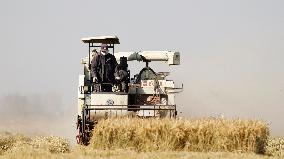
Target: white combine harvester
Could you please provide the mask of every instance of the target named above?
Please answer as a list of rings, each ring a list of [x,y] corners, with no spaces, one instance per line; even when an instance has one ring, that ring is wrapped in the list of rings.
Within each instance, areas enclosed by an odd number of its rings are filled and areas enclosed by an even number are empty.
[[[91,37],[82,39],[83,43],[87,43],[89,47],[89,52],[88,57],[82,59],[81,62],[84,65],[83,74],[79,76],[78,105],[78,115],[77,128],[79,133],[77,136],[77,143],[87,145],[92,135],[92,130],[99,121],[99,120],[111,117],[126,116],[134,117],[135,116],[143,118],[155,117],[164,118],[175,118],[177,114],[175,100],[175,94],[181,92],[183,88],[176,88],[173,80],[167,80],[166,77],[170,74],[167,72],[155,72],[148,64],[152,61],[165,61],[169,65],[180,65],[180,52],[164,51],[150,51],[128,52],[114,52],[114,48],[115,44],[120,44],[118,37],[114,36],[102,36],[100,37]],[[107,44],[118,62],[127,72],[127,79],[122,82],[112,84],[112,92],[105,92],[101,91],[105,83],[98,83],[94,82],[91,73],[92,49],[95,48],[100,47],[100,43]],[[143,61],[146,65],[139,73],[131,77],[128,67],[127,61]]]

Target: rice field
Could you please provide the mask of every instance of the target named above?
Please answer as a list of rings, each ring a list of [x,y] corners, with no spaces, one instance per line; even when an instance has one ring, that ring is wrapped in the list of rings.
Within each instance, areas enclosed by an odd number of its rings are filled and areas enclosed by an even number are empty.
[[[284,158],[284,139],[269,137],[269,131],[268,126],[264,121],[233,119],[214,118],[192,119],[165,120],[151,119],[109,119],[100,121],[94,131],[94,135],[89,146],[71,146],[68,140],[57,136],[26,136],[21,134],[3,133],[0,134],[0,158],[21,158],[25,159],[32,158],[50,158],[48,159],[57,158],[111,158],[132,159],[136,158],[151,159],[157,158],[158,159],[166,158],[170,159],[183,158],[257,158],[261,159],[268,158]]]
[[[95,148],[112,149],[123,148],[127,148],[139,151],[154,151],[158,150],[167,151],[181,151],[216,152],[220,151],[227,152],[247,152],[264,153],[264,148],[269,135],[269,130],[268,126],[265,122],[256,120],[227,119],[219,118],[186,119],[150,119],[128,118],[117,118],[115,119],[109,119],[101,121],[95,128],[93,133],[93,137],[91,141],[91,146]]]

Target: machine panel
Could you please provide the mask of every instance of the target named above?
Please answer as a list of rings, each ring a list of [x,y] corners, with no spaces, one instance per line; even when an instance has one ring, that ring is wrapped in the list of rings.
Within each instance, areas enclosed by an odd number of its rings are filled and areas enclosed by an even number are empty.
[[[91,104],[94,105],[111,105],[109,106],[114,105],[127,105],[128,103],[128,94],[124,94],[118,93],[120,94],[113,93],[101,92],[99,93],[95,93],[91,95]]]
[[[97,110],[91,111],[91,117],[93,120],[97,120],[101,118],[105,118],[111,116],[115,117],[116,116],[120,116],[127,115],[128,111],[127,112],[128,99],[128,95],[126,94],[105,93],[102,92],[100,93],[96,93],[91,95],[91,107],[100,110]],[[120,106],[123,105],[125,106]]]

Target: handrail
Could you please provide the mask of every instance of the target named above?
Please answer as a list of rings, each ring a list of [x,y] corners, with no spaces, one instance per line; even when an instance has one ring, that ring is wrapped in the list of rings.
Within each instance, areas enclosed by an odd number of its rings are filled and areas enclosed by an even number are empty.
[[[138,104],[134,105],[95,105],[91,104],[91,105],[90,104],[86,104],[86,106],[151,106],[155,107],[153,106],[171,106],[175,107],[177,105],[164,105],[160,104],[158,105],[159,104],[152,105],[148,104],[150,105],[136,105]]]
[[[88,110],[132,110],[130,111],[137,110],[167,110],[171,111],[176,110],[176,105],[86,105],[86,108],[83,109]],[[121,107],[122,108],[117,108],[117,107]],[[142,108],[140,107],[143,106]],[[93,108],[96,107],[98,108]],[[99,108],[100,107],[102,108]],[[147,108],[148,107],[150,108]]]

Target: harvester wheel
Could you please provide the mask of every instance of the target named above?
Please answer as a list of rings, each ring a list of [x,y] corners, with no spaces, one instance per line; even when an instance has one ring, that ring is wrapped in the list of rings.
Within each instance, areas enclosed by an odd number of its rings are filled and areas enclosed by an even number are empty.
[[[82,141],[82,136],[81,135],[77,135],[76,138],[77,144],[81,144],[79,145],[83,144]]]

